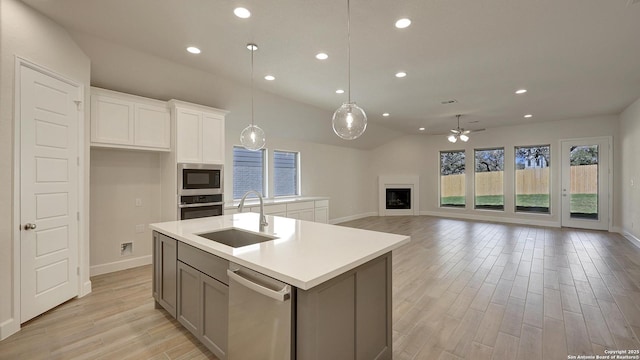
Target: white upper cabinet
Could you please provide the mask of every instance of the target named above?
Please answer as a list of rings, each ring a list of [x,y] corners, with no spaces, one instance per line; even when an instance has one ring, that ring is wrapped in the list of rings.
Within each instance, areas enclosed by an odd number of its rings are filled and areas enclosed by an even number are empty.
[[[98,88],[91,88],[91,146],[166,151],[171,151],[170,133],[171,129],[170,122],[170,112],[165,102],[117,92]]]
[[[202,113],[183,109],[176,109],[176,116],[177,140],[177,159],[178,163],[203,163],[202,148]]]
[[[171,103],[176,123],[176,147],[177,151],[176,158],[178,163],[191,163],[224,164],[225,158],[225,153],[224,149],[225,143],[225,119],[226,111],[194,104],[173,100],[169,103]]]

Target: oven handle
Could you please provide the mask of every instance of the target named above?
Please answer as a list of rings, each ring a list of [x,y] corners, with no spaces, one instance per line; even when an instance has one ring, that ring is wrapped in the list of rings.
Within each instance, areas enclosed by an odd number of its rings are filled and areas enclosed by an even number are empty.
[[[205,203],[185,204],[179,204],[178,207],[181,208],[187,208],[200,207],[209,206],[224,205],[224,202],[212,202],[210,203]]]

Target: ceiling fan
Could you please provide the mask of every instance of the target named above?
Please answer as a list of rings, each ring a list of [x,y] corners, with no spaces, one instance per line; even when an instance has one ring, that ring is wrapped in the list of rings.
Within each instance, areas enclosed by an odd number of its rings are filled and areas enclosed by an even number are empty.
[[[486,129],[469,130],[465,130],[465,129],[460,127],[460,119],[461,115],[459,113],[457,116],[456,114],[457,120],[457,126],[455,129],[451,129],[448,138],[447,138],[449,142],[453,143],[457,142],[458,139],[462,140],[463,142],[467,142],[469,139],[468,133],[483,131]]]

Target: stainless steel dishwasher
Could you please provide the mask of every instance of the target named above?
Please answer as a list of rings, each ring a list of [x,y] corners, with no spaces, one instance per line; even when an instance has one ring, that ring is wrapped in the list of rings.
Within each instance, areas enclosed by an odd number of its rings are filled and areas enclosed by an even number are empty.
[[[229,278],[229,315],[228,360],[287,360],[292,359],[295,345],[293,308],[295,292],[291,286],[257,272],[231,262],[227,271]]]

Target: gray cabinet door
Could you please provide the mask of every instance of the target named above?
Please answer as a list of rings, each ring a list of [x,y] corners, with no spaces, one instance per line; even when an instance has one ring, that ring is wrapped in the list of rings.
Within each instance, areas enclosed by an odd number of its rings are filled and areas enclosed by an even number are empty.
[[[201,315],[200,292],[201,274],[200,272],[181,262],[178,262],[177,269],[178,274],[177,279],[178,292],[177,295],[177,305],[176,318],[184,327],[197,336],[200,332],[201,324]]]
[[[161,306],[174,317],[176,316],[176,306],[177,300],[176,296],[177,254],[177,241],[160,233],[154,232],[154,297]]]
[[[391,253],[387,253],[337,277],[306,291],[297,290],[297,324],[296,351],[298,360],[342,359],[347,360],[386,360],[392,358],[392,322]]]
[[[223,360],[226,358],[228,339],[228,302],[229,291],[228,286],[202,273],[201,278],[201,284],[202,324],[199,338],[217,357]]]
[[[391,261],[391,255],[363,265],[357,272],[356,291],[356,360],[391,359],[392,355],[392,332],[388,330],[392,328],[392,314]]]

